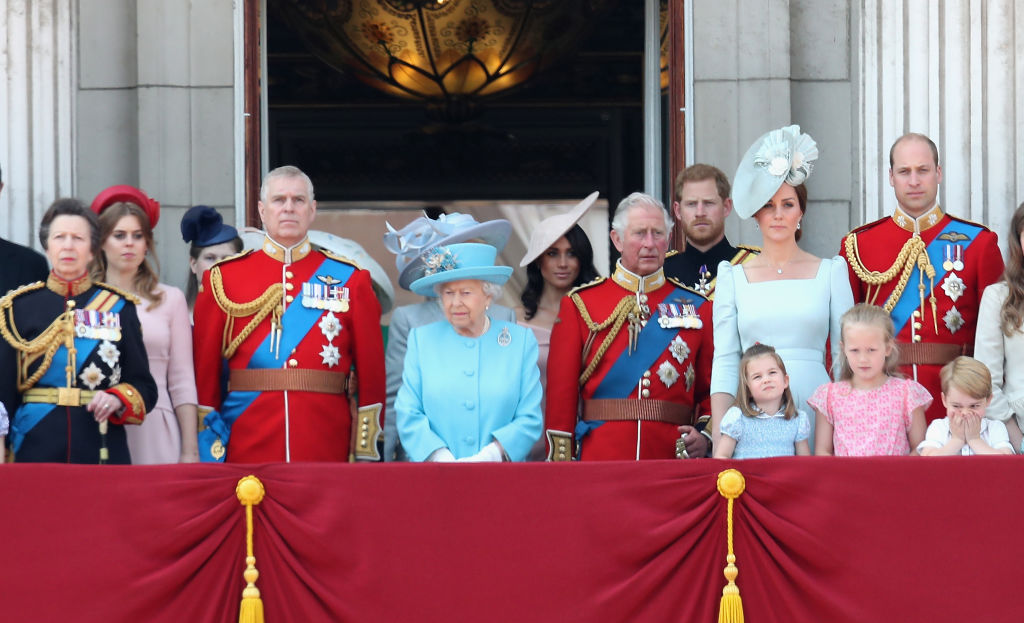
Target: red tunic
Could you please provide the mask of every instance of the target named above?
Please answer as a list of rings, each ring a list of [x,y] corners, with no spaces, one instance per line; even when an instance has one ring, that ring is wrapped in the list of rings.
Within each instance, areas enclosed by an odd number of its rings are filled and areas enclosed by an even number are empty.
[[[222,355],[226,346],[244,331],[257,312],[231,319],[212,287],[216,270],[226,299],[240,305],[256,300],[278,283],[282,285],[281,294],[269,301],[283,311],[280,344],[271,334],[274,311],[261,320],[227,360],[228,370],[271,370],[348,372],[354,367],[359,380],[359,407],[381,407],[371,414],[375,425],[383,404],[385,389],[379,304],[372,290],[370,274],[345,260],[322,252],[305,241],[291,249],[291,255],[267,238],[264,249],[225,260],[206,273],[194,308],[194,356],[200,412],[214,410],[231,426],[226,458],[230,462],[309,461],[348,461],[353,433],[348,393],[287,390],[222,392],[227,379]],[[348,289],[348,310],[313,309],[303,305],[305,284],[328,286],[336,281]],[[328,322],[331,316],[339,320],[335,332]]]
[[[662,270],[641,280],[619,266],[613,277],[580,287],[562,301],[558,320],[553,329],[547,369],[546,427],[550,446],[553,433],[570,434],[574,443],[581,446],[580,458],[584,460],[643,459],[675,459],[676,440],[680,437],[676,424],[663,421],[606,421],[585,423],[598,425],[580,438],[576,432],[580,402],[598,398],[625,399],[639,401],[664,401],[683,405],[688,412],[708,397],[713,349],[711,304],[695,292],[664,278]],[[660,342],[661,346],[643,353],[640,348],[630,356],[628,321],[624,323],[590,376],[581,386],[580,376],[597,355],[602,342],[613,328],[607,327],[592,335],[581,309],[597,324],[607,320],[622,299],[636,297],[638,291],[646,294],[651,315],[647,325],[659,326],[659,303],[694,304],[703,328],[674,328]],[[611,390],[604,384],[611,370],[621,358],[636,358],[635,381]],[[695,424],[698,416],[692,415],[686,423]]]
[[[921,239],[927,246],[929,262],[936,272],[933,289],[930,278],[924,278],[924,306],[920,305],[920,292],[915,284],[920,271],[915,267],[912,272],[914,279],[904,290],[891,313],[896,324],[897,342],[904,346],[901,361],[919,361],[926,356],[934,362],[902,365],[903,372],[926,387],[935,399],[925,415],[928,422],[946,415],[940,399],[939,371],[944,364],[918,350],[915,344],[954,345],[945,361],[951,360],[958,354],[972,354],[980,299],[985,287],[1000,279],[1004,264],[998,248],[997,235],[986,227],[944,214],[937,205],[915,220]],[[858,228],[845,237],[840,251],[850,266],[850,280],[855,302],[868,302],[884,306],[900,280],[900,272],[879,287],[869,286],[856,274],[855,265],[858,261],[867,271],[885,272],[893,265],[904,244],[914,236],[915,219],[898,209],[893,215]],[[857,257],[850,257],[848,249],[852,237],[857,241]],[[936,300],[934,313],[929,299],[933,291]]]

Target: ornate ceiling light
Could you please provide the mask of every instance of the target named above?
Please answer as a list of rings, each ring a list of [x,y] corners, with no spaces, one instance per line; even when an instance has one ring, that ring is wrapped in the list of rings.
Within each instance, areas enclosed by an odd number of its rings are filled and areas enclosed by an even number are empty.
[[[598,15],[606,10],[615,0],[268,0],[269,7],[299,35],[311,51],[334,68],[350,72],[377,89],[402,98],[424,101],[439,118],[459,122],[474,115],[478,102],[522,83],[574,48]]]

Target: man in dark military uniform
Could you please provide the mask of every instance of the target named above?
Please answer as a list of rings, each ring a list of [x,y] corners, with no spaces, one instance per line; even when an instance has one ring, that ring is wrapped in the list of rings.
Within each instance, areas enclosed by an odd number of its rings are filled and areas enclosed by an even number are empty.
[[[939,372],[945,364],[962,354],[972,355],[980,298],[985,288],[999,279],[1004,267],[995,233],[984,226],[947,215],[935,201],[942,176],[936,145],[927,136],[911,133],[899,138],[890,149],[890,178],[898,203],[893,215],[855,229],[844,238],[840,251],[848,263],[854,300],[883,306],[893,318],[903,372],[926,387],[936,399],[926,413],[927,422],[946,416],[944,406],[938,398],[941,392]]]
[[[200,414],[207,428],[200,433],[200,458],[238,462],[376,460],[385,395],[383,349],[380,325],[380,306],[372,288],[370,273],[348,260],[313,246],[306,235],[317,210],[311,182],[302,170],[285,165],[266,174],[258,207],[267,234],[260,249],[226,258],[205,273],[194,311],[194,356]],[[354,414],[349,407],[349,371],[354,368],[358,376],[358,405]]]
[[[564,298],[553,330],[547,368],[546,431],[550,460],[570,460],[577,452],[582,460],[645,459],[704,457],[710,453],[710,436],[702,433],[707,418],[697,412],[697,405],[708,397],[713,350],[711,305],[699,294],[666,277],[662,269],[672,223],[658,199],[635,192],[618,204],[610,237],[621,254],[612,277],[581,286]]]
[[[39,253],[31,249],[0,238],[0,264],[3,268],[0,272],[0,297],[24,284],[45,280],[49,271],[46,259]],[[0,194],[5,186],[2,180],[2,171],[0,171]]]
[[[666,257],[664,267],[665,274],[694,289],[713,301],[718,267],[722,260],[739,265],[759,253],[759,248],[742,245],[732,246],[725,236],[724,230],[726,218],[732,210],[729,180],[720,169],[706,164],[695,164],[681,171],[675,181],[675,199],[672,210],[677,224],[685,234],[685,249],[681,251],[670,251]]]

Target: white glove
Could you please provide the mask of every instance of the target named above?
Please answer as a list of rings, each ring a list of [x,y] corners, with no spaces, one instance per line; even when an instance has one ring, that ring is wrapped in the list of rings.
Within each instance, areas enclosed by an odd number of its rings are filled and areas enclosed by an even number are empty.
[[[450,450],[446,447],[442,447],[432,452],[426,459],[427,462],[454,462],[456,459]]]
[[[478,453],[471,456],[458,459],[458,462],[503,462],[502,452],[497,442],[491,442],[482,448]]]

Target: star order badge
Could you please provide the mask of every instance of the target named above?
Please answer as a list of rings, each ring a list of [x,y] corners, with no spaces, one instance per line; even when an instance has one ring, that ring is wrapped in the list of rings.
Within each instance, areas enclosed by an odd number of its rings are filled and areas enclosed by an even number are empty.
[[[120,383],[121,375],[122,371],[120,366],[115,366],[112,370],[110,377],[110,381],[111,387]]]
[[[109,367],[112,368],[116,365],[119,359],[120,353],[116,346],[111,342],[105,339],[100,345],[98,349],[98,353],[103,362]]]
[[[945,324],[951,333],[956,333],[964,324],[964,320],[960,312],[954,306],[944,315],[943,319]]]
[[[106,377],[98,366],[94,362],[90,362],[89,366],[85,368],[79,376],[79,377],[83,384],[91,390],[95,390],[96,388]]]
[[[335,346],[328,344],[323,346],[323,348],[320,354],[322,358],[322,363],[330,367],[338,365],[340,358],[340,354],[339,349]]]
[[[342,328],[340,322],[333,312],[334,311],[329,311],[320,321],[318,325],[323,334],[329,342],[339,335]]]
[[[669,349],[672,356],[681,364],[686,360],[690,353],[690,347],[681,337],[677,335],[670,344]]]
[[[679,378],[679,373],[673,365],[668,361],[664,361],[657,370],[658,376],[666,387],[671,387]]]
[[[942,289],[953,302],[956,302],[958,298],[964,294],[965,290],[965,285],[962,279],[953,272],[950,272],[942,283]]]

